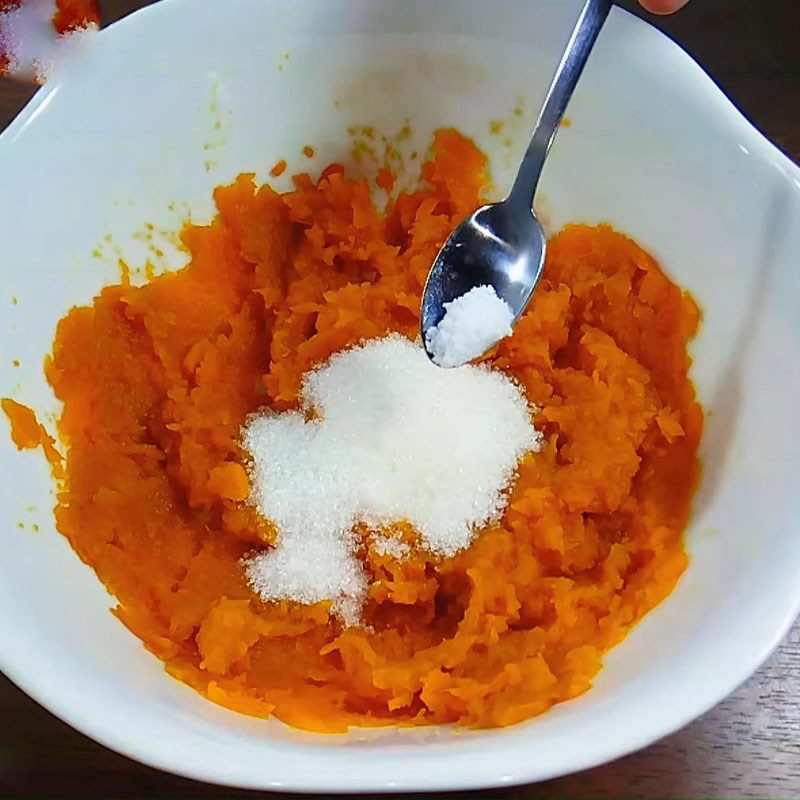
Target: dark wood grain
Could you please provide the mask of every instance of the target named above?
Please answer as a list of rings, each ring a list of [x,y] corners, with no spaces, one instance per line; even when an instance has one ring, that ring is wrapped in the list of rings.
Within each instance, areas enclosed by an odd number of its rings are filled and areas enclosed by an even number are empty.
[[[480,797],[514,798],[684,798],[800,798],[800,622],[765,666],[737,692],[699,720],[648,749],[596,770],[531,787],[480,793]],[[800,159],[800,44],[800,2],[796,0],[694,0],[682,13],[669,18],[651,19],[694,55],[743,111],[768,136],[795,159]],[[222,798],[232,796],[229,790],[195,783],[146,768],[103,748],[59,722],[0,675],[0,797],[120,797]],[[0,79],[0,130],[11,120],[30,95],[30,88]],[[106,23],[146,4],[140,0],[101,0]],[[636,0],[622,0],[620,4],[631,10],[637,9]]]

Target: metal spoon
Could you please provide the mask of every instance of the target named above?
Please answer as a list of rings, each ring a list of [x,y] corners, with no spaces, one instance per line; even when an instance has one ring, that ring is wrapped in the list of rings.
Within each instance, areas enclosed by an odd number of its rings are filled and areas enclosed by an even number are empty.
[[[546,247],[545,234],[532,209],[534,196],[547,155],[571,97],[595,42],[612,6],[611,0],[586,0],[549,89],[528,148],[508,197],[503,201],[482,207],[455,229],[439,253],[430,271],[423,294],[421,308],[421,325],[422,339],[428,356],[432,358],[426,339],[426,333],[441,322],[445,314],[444,305],[464,295],[475,287],[492,286],[498,296],[508,304],[516,321],[525,310],[542,273]]]

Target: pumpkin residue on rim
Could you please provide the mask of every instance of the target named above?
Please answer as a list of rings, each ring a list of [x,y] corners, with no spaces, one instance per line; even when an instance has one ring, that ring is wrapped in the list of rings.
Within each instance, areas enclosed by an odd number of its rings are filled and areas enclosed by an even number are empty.
[[[608,227],[570,226],[551,241],[543,281],[513,337],[496,348],[488,362],[517,379],[535,408],[545,445],[523,461],[501,523],[479,534],[470,549],[442,562],[415,550],[403,561],[365,535],[362,556],[371,581],[363,625],[344,629],[326,605],[265,604],[247,587],[241,557],[274,541],[275,531],[250,508],[239,430],[248,414],[266,405],[280,412],[296,406],[303,374],[344,347],[392,332],[416,338],[420,295],[430,264],[451,228],[481,203],[486,159],[471,142],[452,130],[436,134],[433,160],[422,169],[423,189],[394,197],[385,213],[374,208],[367,182],[349,180],[339,164],[328,167],[317,182],[302,174],[284,196],[244,175],[214,192],[219,215],[208,226],[186,226],[182,238],[192,257],[187,268],[142,285],[107,286],[89,307],[75,308],[59,324],[47,376],[64,406],[59,430],[67,447],[66,472],[56,514],[58,528],[118,599],[116,614],[166,665],[168,672],[226,707],[317,731],[342,731],[349,725],[460,723],[471,726],[503,726],[528,718],[587,690],[607,650],[621,640],[638,619],[670,593],[688,562],[682,541],[695,485],[702,417],[688,373],[687,343],[698,327],[698,307],[637,244]]]
[[[48,432],[45,426],[40,423],[34,411],[28,407],[8,398],[3,398],[0,402],[0,407],[7,417],[11,426],[11,437],[14,444],[19,450],[34,449],[41,447],[50,466],[53,476],[59,481],[63,476],[63,459],[56,446],[55,440]]]

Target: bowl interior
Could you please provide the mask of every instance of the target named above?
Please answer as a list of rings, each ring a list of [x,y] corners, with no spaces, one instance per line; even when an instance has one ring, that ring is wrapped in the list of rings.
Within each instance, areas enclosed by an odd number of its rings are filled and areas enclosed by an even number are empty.
[[[346,737],[316,737],[219,709],[174,680],[107,611],[113,600],[52,527],[54,492],[41,456],[19,452],[0,434],[0,538],[0,667],[35,698],[81,730],[133,757],[187,775],[246,787],[307,789],[454,788],[537,780],[591,765],[644,745],[703,712],[749,674],[773,647],[800,605],[800,440],[796,413],[800,405],[800,225],[800,172],[747,124],[687,56],[649,27],[616,10],[605,29],[558,138],[541,187],[539,211],[552,230],[567,221],[609,222],[640,240],[700,302],[706,319],[694,347],[694,378],[709,416],[703,449],[704,473],[688,538],[692,564],[673,595],[610,654],[592,692],[527,723],[501,731],[469,733],[445,730],[354,732]],[[348,127],[367,124],[390,137],[412,177],[436,127],[456,125],[489,153],[497,194],[506,188],[578,5],[577,1],[379,0],[229,0],[225,4],[166,0],[110,28],[0,136],[0,395],[16,397],[50,419],[57,408],[40,371],[59,317],[119,275],[118,258],[139,266],[159,248],[158,267],[177,267],[185,258],[169,235],[187,216],[204,221],[212,213],[211,188],[247,170],[264,179],[273,163],[286,157],[290,173],[344,160],[356,171],[371,168],[364,135]],[[316,149],[312,161],[300,154],[307,143]]]

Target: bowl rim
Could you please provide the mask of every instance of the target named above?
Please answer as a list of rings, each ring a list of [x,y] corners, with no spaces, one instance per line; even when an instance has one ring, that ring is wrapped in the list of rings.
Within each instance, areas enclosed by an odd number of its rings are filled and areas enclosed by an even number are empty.
[[[356,774],[338,775],[336,783],[311,771],[299,772],[290,780],[258,780],[240,770],[220,771],[217,766],[167,751],[144,735],[133,736],[110,725],[64,697],[44,681],[31,678],[9,650],[0,650],[0,670],[18,687],[62,721],[110,749],[146,765],[187,778],[235,788],[312,793],[323,791],[334,793],[381,791],[390,793],[412,791],[446,791],[505,787],[548,780],[604,764],[646,747],[684,727],[724,699],[761,667],[786,635],[800,613],[800,583],[794,598],[788,598],[782,614],[770,619],[767,642],[741,660],[735,674],[695,695],[691,703],[676,704],[657,720],[643,720],[633,732],[627,732],[612,741],[599,741],[591,752],[583,752],[545,768],[527,769],[523,763],[510,771],[506,762],[488,759],[462,773],[425,770],[396,779],[390,774],[378,780]],[[709,110],[764,161],[777,168],[795,193],[800,193],[800,168],[751,123],[696,61],[670,37],[630,12],[615,6],[610,23],[620,27],[619,34],[640,39],[639,46],[671,64],[682,82],[701,94]],[[42,113],[59,87],[58,79],[40,89],[0,136],[0,145],[10,144]],[[135,11],[99,32],[102,37],[123,34],[144,15],[158,15],[189,0],[163,0]]]

